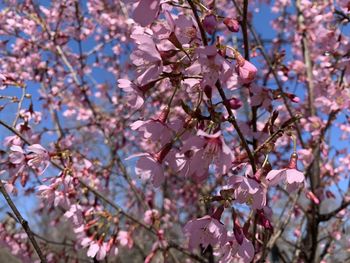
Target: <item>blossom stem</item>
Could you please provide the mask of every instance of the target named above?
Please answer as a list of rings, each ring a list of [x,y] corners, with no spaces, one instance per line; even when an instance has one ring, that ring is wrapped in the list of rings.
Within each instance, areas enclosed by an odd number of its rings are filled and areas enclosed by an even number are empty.
[[[269,154],[266,154],[265,158],[263,162],[262,167],[263,169],[265,166],[266,164],[267,166]]]
[[[293,153],[296,153],[297,143],[297,139],[295,135],[292,135],[293,145]]]

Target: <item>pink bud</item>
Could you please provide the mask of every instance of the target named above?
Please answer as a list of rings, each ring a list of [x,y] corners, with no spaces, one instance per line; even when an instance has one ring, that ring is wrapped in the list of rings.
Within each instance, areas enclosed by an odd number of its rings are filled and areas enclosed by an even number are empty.
[[[289,93],[285,93],[285,94],[291,101],[295,103],[299,103],[300,102],[300,98],[295,95],[296,94]]]
[[[213,34],[215,31],[217,25],[217,21],[216,16],[212,14],[207,14],[203,20],[203,26],[207,33],[208,32],[209,34]]]
[[[242,228],[239,225],[235,224],[234,225],[234,230],[233,228],[235,238],[240,245],[243,243],[243,239],[244,239]]]
[[[258,210],[257,213],[259,221],[260,226],[261,225],[266,229],[272,230],[273,228],[270,221],[265,215],[263,210]]]
[[[163,108],[157,119],[162,123],[165,123],[167,118],[170,111],[169,107],[167,106],[164,108]]]
[[[295,229],[294,231],[294,235],[297,237],[300,237],[301,235],[301,231],[299,229]]]
[[[235,109],[235,110],[240,108],[242,106],[242,102],[238,99],[234,97],[229,100],[229,105],[231,109]]]
[[[230,18],[225,18],[223,22],[226,26],[231,32],[238,32],[240,27],[239,23],[236,19]]]
[[[311,191],[309,191],[306,193],[306,197],[316,204],[317,205],[321,204],[320,203],[319,199],[317,198],[315,194]]]
[[[151,262],[153,258],[156,254],[153,250],[149,255],[145,258],[144,263],[150,263]]]
[[[240,79],[243,84],[248,84],[255,80],[257,69],[253,64],[246,60],[238,53],[236,55],[237,66],[236,64],[236,71]]]
[[[254,175],[254,176],[256,180],[260,181],[261,177],[265,175],[266,175],[267,168],[266,170],[263,166],[262,168],[259,168]]]

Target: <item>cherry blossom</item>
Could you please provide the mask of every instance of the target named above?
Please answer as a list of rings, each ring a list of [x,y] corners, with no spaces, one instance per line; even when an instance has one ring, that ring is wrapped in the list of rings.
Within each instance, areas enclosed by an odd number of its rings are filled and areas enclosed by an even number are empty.
[[[302,185],[305,180],[305,178],[304,174],[296,169],[297,162],[297,158],[298,158],[296,153],[293,153],[291,157],[290,162],[288,168],[286,168],[278,170],[272,170],[267,174],[266,179],[269,185],[273,186],[278,184],[278,183],[282,181],[286,181],[288,191],[291,191],[298,188],[301,184]]]
[[[157,0],[89,1],[13,1],[3,1],[0,10],[1,59],[0,80],[0,131],[3,141],[0,151],[0,191],[5,201],[0,220],[0,244],[20,262],[82,262],[86,261],[131,262],[263,262],[279,260],[285,262],[323,262],[346,261],[350,235],[345,231],[350,207],[348,176],[350,169],[349,141],[350,137],[350,74],[349,1],[276,0],[272,1]]]
[[[220,223],[220,218],[223,211],[223,207],[219,207],[212,216],[205,216],[201,218],[195,219],[190,221],[185,225],[184,230],[189,236],[189,246],[192,248],[196,248],[201,244],[205,249],[209,245],[214,246],[218,244],[222,244],[226,239],[227,231],[224,224]]]
[[[28,156],[27,154],[28,164],[31,168],[39,170],[39,174],[42,174],[47,168],[49,166],[50,156],[47,150],[40,145],[38,144],[34,144],[32,145],[27,147],[27,151],[29,152]]]

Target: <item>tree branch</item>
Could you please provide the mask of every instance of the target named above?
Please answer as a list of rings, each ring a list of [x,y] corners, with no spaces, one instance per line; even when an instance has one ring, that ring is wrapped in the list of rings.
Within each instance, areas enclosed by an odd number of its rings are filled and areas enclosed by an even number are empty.
[[[16,206],[7,192],[2,182],[2,180],[0,180],[0,191],[4,197],[6,201],[16,217],[18,221],[22,226],[22,227],[27,234],[27,235],[42,263],[46,263],[47,261],[36,240],[33,233],[30,228],[28,223],[22,216]]]
[[[261,40],[259,36],[252,25],[248,22],[247,21],[247,25],[252,34],[254,39],[258,46],[257,47],[261,52],[268,66],[271,70],[279,91],[281,95],[286,108],[291,118],[295,115],[293,111],[288,102],[288,100],[286,96],[283,91],[283,85],[280,80],[273,64],[267,53]],[[300,128],[298,124],[296,124],[298,138],[303,148],[305,148],[305,144],[302,137]],[[238,5],[237,4],[235,0],[232,0],[232,1],[236,8],[239,14],[242,15],[242,11]]]
[[[320,214],[319,217],[319,222],[329,221],[327,220],[329,220],[337,214],[342,210],[346,208],[350,205],[350,199],[349,201],[345,201],[343,200],[342,204],[336,209],[331,212],[330,212],[326,214]]]

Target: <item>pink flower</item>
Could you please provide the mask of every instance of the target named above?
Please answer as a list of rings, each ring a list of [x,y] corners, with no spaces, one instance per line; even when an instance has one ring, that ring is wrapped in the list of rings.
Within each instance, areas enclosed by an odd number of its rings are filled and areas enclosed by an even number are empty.
[[[155,222],[155,220],[159,218],[159,214],[158,210],[154,209],[150,210],[147,210],[144,214],[144,220],[146,224],[151,225]]]
[[[18,164],[16,165],[23,163],[25,159],[25,153],[21,146],[15,145],[14,145],[10,147],[9,161],[14,164]]]
[[[131,234],[130,232],[121,230],[121,231],[118,232],[117,240],[119,241],[120,245],[125,247],[127,246],[128,248],[132,248],[133,244],[133,240],[132,239]]]
[[[131,129],[134,130],[138,130],[142,132],[144,138],[153,142],[158,142],[158,141],[163,145],[170,141],[172,135],[172,131],[165,122],[169,112],[169,107],[165,107],[161,112],[157,118],[145,121],[138,120],[131,124]]]
[[[55,197],[55,188],[54,188],[51,186],[43,185],[41,185],[37,187],[37,194],[40,198],[45,199],[45,200],[47,204],[51,204],[54,203]]]
[[[126,96],[127,104],[131,107],[135,109],[139,109],[144,103],[143,93],[139,87],[137,85],[130,81],[126,79],[119,79],[118,82],[118,87],[122,89],[126,92]]]
[[[41,185],[37,187],[37,194],[41,200],[42,199],[48,205],[52,205],[56,207],[59,205],[63,207],[68,209],[70,205],[70,198],[69,200],[67,189],[68,191],[68,185],[63,182],[61,177],[59,177],[54,179],[54,182],[50,185],[49,186],[45,185]],[[63,191],[59,191],[58,189],[61,184],[63,185],[63,189],[66,189]]]
[[[23,181],[24,180],[21,185],[25,185],[26,180],[27,182],[27,177],[28,175],[26,169],[26,161],[25,163],[26,156],[24,151],[21,146],[15,145],[14,145],[10,147],[9,162],[15,165],[15,167],[9,167],[12,169],[9,169],[10,175],[13,174],[17,176],[17,175],[21,175]]]
[[[293,153],[290,160],[290,164],[289,164],[288,168],[277,170],[272,170],[267,174],[266,179],[269,185],[274,186],[278,184],[278,183],[282,181],[286,181],[287,185],[287,191],[292,191],[298,188],[298,186],[304,182],[305,178],[304,174],[296,169],[297,159],[297,154]]]
[[[236,55],[236,60],[237,62],[236,67],[236,71],[239,77],[240,81],[244,84],[248,84],[255,80],[256,75],[257,73],[257,69],[253,64],[246,60],[237,52]]]
[[[252,262],[253,256],[254,258],[255,251],[254,247],[251,241],[247,239],[244,235],[241,243],[238,242],[232,232],[229,232],[226,241],[225,245],[221,247],[221,251],[223,254],[221,258],[220,259],[219,263],[234,262],[239,262],[243,261],[244,263],[248,263]],[[239,259],[241,260],[236,260]]]
[[[99,260],[103,260],[106,256],[107,243],[106,242],[98,241],[93,241],[92,243],[91,241],[89,248],[87,252],[87,256],[93,258],[96,256],[96,259]]]
[[[240,203],[245,203],[252,204],[253,209],[262,209],[266,204],[266,195],[267,189],[261,184],[256,181],[256,179],[248,178],[245,176],[231,176],[229,179],[229,183],[234,189],[235,187],[235,199]]]
[[[171,162],[170,163],[170,164],[175,171],[179,173],[179,175],[185,177],[189,176],[193,178],[196,182],[200,182],[206,179],[209,175],[208,171],[208,167],[207,165],[203,165],[203,163],[201,159],[201,155],[195,155],[195,151],[190,149],[184,152],[173,151],[169,153],[170,157],[170,160],[172,156],[175,161]]]
[[[236,70],[237,73],[241,82],[244,84],[248,84],[254,81],[258,70],[253,64],[243,58],[241,59],[243,60],[237,61]]]
[[[189,236],[189,247],[192,249],[197,247],[202,244],[205,249],[209,245],[214,246],[218,244],[223,244],[224,241],[225,243],[227,231],[224,224],[221,223],[220,220],[221,215],[224,209],[222,205],[216,210],[212,216],[207,215],[201,218],[195,219],[190,221],[185,225],[184,230]]]
[[[176,18],[174,19],[175,14],[168,11],[164,12],[166,20],[170,30],[170,35],[169,33],[168,39],[173,45],[179,49],[183,49],[183,45],[185,45],[189,43],[191,43],[199,39],[198,31],[197,30],[195,25],[194,24],[192,19],[187,16],[183,14],[181,14]]]
[[[141,87],[146,85],[156,80],[163,71],[163,65],[161,56],[152,36],[148,34],[141,29],[137,28],[133,31],[131,37],[137,45],[137,49],[132,52],[130,58],[134,65],[137,66],[137,82]]]
[[[200,177],[205,174],[208,169],[210,164],[212,163],[215,165],[216,171],[220,174],[225,174],[232,167],[233,154],[229,148],[225,143],[221,135],[221,131],[219,131],[214,134],[209,134],[201,130],[197,131],[197,136],[193,136],[186,140],[182,149],[182,153],[184,153],[186,158],[187,158],[187,162],[191,161],[191,165],[186,165],[186,163],[182,163],[182,167],[187,170],[186,175]],[[187,157],[186,153],[190,153]]]
[[[157,189],[164,181],[164,175],[163,166],[162,162],[168,153],[171,149],[172,145],[167,143],[159,152],[155,154],[145,153],[136,154],[131,156],[127,158],[127,160],[131,159],[135,157],[140,157],[136,164],[135,171],[138,176],[143,180],[147,180],[151,179],[153,186]]]
[[[243,64],[238,66],[236,69],[239,77],[242,83],[244,84],[248,84],[255,80],[257,69],[253,64],[246,60],[245,60]]]
[[[64,214],[65,217],[71,219],[71,220],[75,226],[77,226],[83,224],[83,213],[82,208],[81,206],[77,204],[72,204],[74,205],[71,205],[69,210]]]
[[[164,174],[162,164],[153,158],[150,154],[146,153],[139,156],[140,157],[136,164],[135,173],[143,180],[147,180],[151,179],[153,186],[157,188],[158,187],[164,182]]]
[[[228,87],[232,85],[228,84],[231,83],[232,84],[230,80],[234,74],[234,67],[225,59],[223,57],[218,51],[216,45],[211,45],[213,46],[199,47],[195,50],[198,55],[198,61],[193,64],[186,70],[188,74],[202,74],[203,78],[200,84],[203,90],[207,86],[211,87],[215,87],[217,80],[220,80],[222,84]]]
[[[139,0],[137,6],[134,10],[133,15],[133,19],[142,26],[145,27],[150,24],[156,19],[159,9],[160,4],[160,0]],[[129,0],[129,2],[137,2],[134,0]]]
[[[32,145],[27,147],[27,149],[29,153],[27,156],[28,161],[27,162],[30,167],[38,171],[39,175],[43,173],[47,168],[49,166],[50,160],[50,156],[47,150],[40,145],[38,144],[34,144]]]

